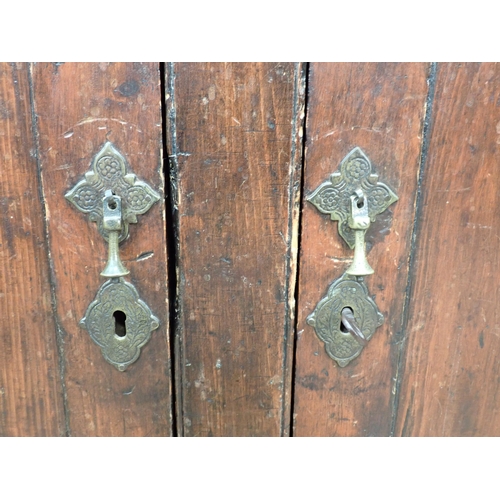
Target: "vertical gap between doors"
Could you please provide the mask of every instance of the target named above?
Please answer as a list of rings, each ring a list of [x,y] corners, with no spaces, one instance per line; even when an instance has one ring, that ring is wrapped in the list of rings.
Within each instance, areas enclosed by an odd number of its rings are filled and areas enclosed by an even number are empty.
[[[306,62],[302,68],[304,75],[304,102],[303,107],[304,116],[302,120],[302,135],[299,147],[301,148],[300,155],[299,196],[298,203],[299,208],[298,213],[298,225],[296,267],[295,285],[293,289],[295,309],[293,319],[293,342],[291,366],[291,374],[290,421],[290,427],[289,436],[294,437],[294,416],[295,394],[296,356],[299,295],[300,261],[302,238],[302,211],[305,168],[305,151],[307,135],[307,124],[308,102],[310,67],[310,63]]]
[[[173,200],[175,181],[172,177],[175,171],[175,165],[171,165],[171,158],[169,157],[167,121],[168,117],[166,104],[167,94],[167,85],[169,89],[169,98],[174,99],[170,88],[170,84],[166,82],[166,63],[160,62],[161,86],[161,104],[163,159],[163,170],[165,185],[166,240],[167,250],[168,299],[169,307],[169,344],[171,387],[171,416],[172,436],[176,437],[183,434],[179,433],[177,414],[177,379],[180,375],[176,369],[177,365],[175,343],[177,324],[177,284],[178,242],[176,208]],[[175,136],[171,139],[175,141]]]

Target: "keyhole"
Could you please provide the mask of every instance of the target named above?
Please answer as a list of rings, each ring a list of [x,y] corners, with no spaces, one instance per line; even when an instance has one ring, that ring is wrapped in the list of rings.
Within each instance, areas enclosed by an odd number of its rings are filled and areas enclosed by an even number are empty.
[[[115,200],[112,200],[108,201],[108,206],[110,210],[115,210],[117,208],[117,204]]]
[[[356,203],[358,208],[363,208],[364,204],[364,200],[363,198],[359,198]]]
[[[340,330],[344,333],[348,333],[348,331],[345,326],[341,319],[340,324]],[[342,311],[347,310],[345,309],[349,310],[352,314],[353,312],[352,308],[348,307],[344,308]],[[342,313],[341,314],[341,318],[342,318]]]
[[[115,335],[122,338],[126,336],[126,314],[122,311],[117,310],[113,314],[113,316],[115,320]]]

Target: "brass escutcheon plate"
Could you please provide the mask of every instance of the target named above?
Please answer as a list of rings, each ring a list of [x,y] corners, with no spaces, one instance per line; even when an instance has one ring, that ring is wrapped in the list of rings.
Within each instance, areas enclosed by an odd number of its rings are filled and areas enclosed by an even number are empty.
[[[363,281],[344,274],[330,286],[327,294],[317,305],[313,313],[308,316],[307,323],[313,326],[318,337],[324,342],[327,354],[339,364],[339,366],[344,367],[361,353],[363,346],[349,333],[343,332],[341,328],[342,312],[344,308],[352,309],[356,322],[367,340],[371,338],[377,327],[381,325],[384,319],[376,304],[369,295],[367,287]]]
[[[138,359],[142,348],[149,340],[151,336],[151,332],[159,327],[159,320],[152,313],[146,303],[141,300],[135,286],[121,278],[113,278],[104,283],[99,290],[94,301],[89,306],[84,318],[80,321],[80,325],[87,329],[93,341],[100,346],[105,360],[122,372]],[[126,331],[121,336],[116,333],[116,312],[126,315]]]

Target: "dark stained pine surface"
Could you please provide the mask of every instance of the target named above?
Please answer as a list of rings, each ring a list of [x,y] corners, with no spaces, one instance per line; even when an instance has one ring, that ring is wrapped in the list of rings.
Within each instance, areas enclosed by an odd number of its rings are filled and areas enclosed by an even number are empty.
[[[167,76],[167,112],[170,118],[167,142],[171,158],[178,240],[178,260],[177,391],[179,433],[188,436],[280,436],[288,433],[290,410],[290,373],[293,336],[294,290],[298,227],[297,203],[300,192],[300,123],[304,98],[300,64],[170,64]]]
[[[135,285],[141,297],[160,320],[160,328],[153,331],[151,339],[142,349],[139,360],[122,373],[105,361],[99,348],[78,324],[105,279],[99,276],[107,261],[107,245],[92,222],[65,199],[64,195],[89,169],[92,158],[108,139],[126,157],[133,172],[163,194],[163,183],[159,64],[138,63],[92,64],[37,64],[33,66],[33,82],[43,193],[46,210],[57,312],[56,320],[62,333],[61,345],[69,434],[77,436],[147,436],[168,435],[172,434],[169,365],[165,211],[163,202],[157,203],[135,224],[130,224],[130,237],[120,247],[120,255],[130,274],[125,278]],[[140,256],[151,252],[151,257],[142,261]]]
[[[499,218],[500,64],[222,63],[1,63],[0,78],[0,436],[500,436],[500,318],[496,308],[500,298]],[[130,238],[120,246],[120,254],[141,297],[161,321],[139,359],[123,373],[108,364],[79,321],[105,279],[99,276],[107,260],[107,246],[94,224],[63,197],[89,170],[92,157],[110,140],[127,159],[134,173],[162,194],[162,200],[130,227]],[[369,156],[376,174],[396,192],[400,199],[378,218],[367,233],[368,260],[376,272],[365,280],[386,320],[357,359],[342,369],[328,356],[307,319],[332,282],[346,270],[354,254],[338,234],[337,225],[304,199],[336,169],[343,158],[357,145]]]
[[[55,326],[51,302],[51,291],[49,281],[49,263],[44,226],[43,207],[39,194],[40,185],[37,171],[36,150],[32,129],[28,65],[0,63],[0,315],[0,436],[60,436],[65,434],[63,395],[59,372]]]
[[[500,315],[498,310],[500,279],[499,197],[500,189],[500,69],[499,63],[477,64],[439,64],[438,68],[427,161],[422,189],[423,199],[419,225],[414,273],[414,286],[411,296],[408,327],[406,331],[407,342],[396,433],[405,436],[500,436]]]

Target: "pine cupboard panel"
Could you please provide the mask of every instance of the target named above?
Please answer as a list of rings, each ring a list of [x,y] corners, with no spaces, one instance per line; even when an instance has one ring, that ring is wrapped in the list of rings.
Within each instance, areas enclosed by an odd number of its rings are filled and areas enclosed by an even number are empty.
[[[0,270],[0,436],[60,436],[66,433],[62,387],[60,379],[56,331],[51,302],[48,253],[44,225],[44,209],[39,194],[40,186],[37,169],[36,146],[32,131],[31,110],[28,66],[23,63],[0,63],[0,70]]]
[[[294,406],[294,436],[388,436],[391,428],[401,335],[415,207],[425,108],[428,90],[427,79],[431,67],[427,64],[408,64],[312,63],[310,67],[308,82],[308,104],[306,123],[306,144],[297,314],[298,318]],[[353,253],[339,235],[337,224],[304,199],[337,169],[342,159],[356,146],[360,147],[371,160],[374,172],[397,193],[400,199],[376,219],[366,234],[368,259],[376,274],[366,277],[367,286],[386,319],[357,358],[341,369],[326,353],[324,345],[306,319],[326,293],[330,284],[344,273],[352,259]]]
[[[130,274],[125,278],[134,284],[140,295],[160,321],[160,327],[152,332],[151,340],[143,347],[139,359],[124,372],[120,372],[104,360],[100,349],[91,339],[87,331],[78,324],[105,279],[100,276],[107,259],[107,245],[93,222],[65,199],[64,194],[79,181],[90,168],[91,160],[106,141],[110,141],[126,158],[134,173],[163,195],[161,97],[159,65],[151,63],[66,63],[62,64],[34,64],[33,69],[34,98],[40,154],[40,161],[54,281],[57,319],[62,331],[63,366],[70,434],[76,436],[163,436],[172,434],[171,416],[166,259],[166,225],[163,199],[155,204],[145,215],[138,216],[138,224],[130,224],[130,237],[120,245],[120,255]]]
[[[6,436],[457,436],[500,436],[499,397],[499,236],[500,64],[220,63],[55,63],[41,64],[0,64],[0,436]],[[108,140],[125,156],[133,172],[161,194],[162,199],[130,226],[130,238],[119,246],[121,256],[140,295],[160,321],[137,361],[122,373],[108,363],[79,322],[105,279],[100,276],[109,252],[95,225],[63,197],[89,170],[92,159]],[[368,260],[376,272],[365,280],[385,319],[359,357],[342,369],[331,359],[306,319],[334,281],[349,267],[353,253],[338,234],[338,225],[305,200],[356,145],[366,153],[378,175],[400,198],[373,222],[367,234]],[[169,296],[176,299],[171,306],[176,316],[169,319]],[[169,346],[169,325],[176,345]]]
[[[500,214],[498,210],[500,178],[500,69],[499,63],[473,64],[440,64],[438,66],[427,161],[422,189],[423,200],[414,270],[414,285],[410,303],[404,375],[402,382],[396,433],[405,436],[500,436],[500,366],[498,360],[500,353],[499,275],[500,263],[499,242]]]
[[[178,308],[176,353],[178,360],[176,371],[179,433],[186,436],[276,436],[288,434],[290,422],[291,368],[294,310],[294,291],[299,207],[301,123],[303,108],[302,65],[289,63],[168,64],[167,80],[168,145],[171,164],[174,212],[177,223]]]

